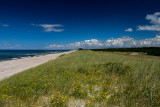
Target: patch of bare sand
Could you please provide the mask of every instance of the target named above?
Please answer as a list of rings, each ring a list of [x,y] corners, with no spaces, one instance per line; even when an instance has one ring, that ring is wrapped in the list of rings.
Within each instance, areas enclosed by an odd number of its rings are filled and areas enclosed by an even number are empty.
[[[131,53],[128,55],[138,55],[140,53]]]

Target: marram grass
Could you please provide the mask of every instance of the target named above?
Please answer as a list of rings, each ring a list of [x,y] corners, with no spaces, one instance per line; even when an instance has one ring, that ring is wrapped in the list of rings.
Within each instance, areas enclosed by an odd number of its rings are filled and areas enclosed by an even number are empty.
[[[107,54],[105,53],[98,53],[91,51],[86,51],[82,50],[69,54],[70,55],[65,55],[34,68],[32,68],[21,73],[15,75],[11,77],[0,82],[0,107],[20,106],[25,107],[55,107],[76,107],[80,106],[93,107],[102,107],[107,106],[111,107],[115,106],[124,107],[143,107],[160,106],[160,60],[152,59],[146,57],[144,58],[137,58],[128,56]]]

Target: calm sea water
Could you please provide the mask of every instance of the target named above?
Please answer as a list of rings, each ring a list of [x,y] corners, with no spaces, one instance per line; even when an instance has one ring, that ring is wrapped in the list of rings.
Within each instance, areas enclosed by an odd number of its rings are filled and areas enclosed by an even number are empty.
[[[38,56],[54,53],[58,53],[68,51],[70,50],[0,50],[0,61],[8,60],[23,59],[21,58],[32,57]]]

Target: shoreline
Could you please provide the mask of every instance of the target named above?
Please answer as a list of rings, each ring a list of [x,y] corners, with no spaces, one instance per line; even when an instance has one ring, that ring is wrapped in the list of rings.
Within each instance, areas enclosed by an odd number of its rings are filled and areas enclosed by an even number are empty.
[[[71,51],[72,50],[0,50],[0,56],[1,54],[0,58],[0,62],[14,60],[27,58],[31,57],[35,57],[44,56],[50,54],[62,53],[63,52]],[[7,54],[10,53],[12,54]],[[4,53],[2,52],[4,51]],[[20,52],[22,51],[22,53]],[[5,54],[6,52],[6,56]],[[15,53],[17,54],[14,54]]]
[[[24,72],[22,71],[29,69],[33,67],[35,67],[49,61],[50,60],[52,60],[58,58],[60,55],[67,54],[74,52],[75,51],[69,51],[65,52],[57,53],[49,54],[45,55],[36,57],[29,57],[22,59],[9,60],[3,61],[0,62],[0,81],[2,81],[2,80],[11,76],[20,72]]]

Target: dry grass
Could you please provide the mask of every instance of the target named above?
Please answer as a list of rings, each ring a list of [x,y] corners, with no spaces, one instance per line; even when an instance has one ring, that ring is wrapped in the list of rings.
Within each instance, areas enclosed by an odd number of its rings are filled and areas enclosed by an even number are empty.
[[[62,56],[54,60],[37,67],[18,74],[8,79],[4,80],[0,82],[0,106],[42,106],[50,106],[67,107],[74,106],[78,107],[85,106],[94,106],[98,107],[107,106],[135,106],[139,107],[140,106],[144,107],[149,106],[159,106],[160,104],[160,60],[156,60],[152,58],[147,58],[147,55],[143,58],[139,57],[113,54],[103,53],[99,53],[91,51],[86,51],[82,50],[70,54]]]

